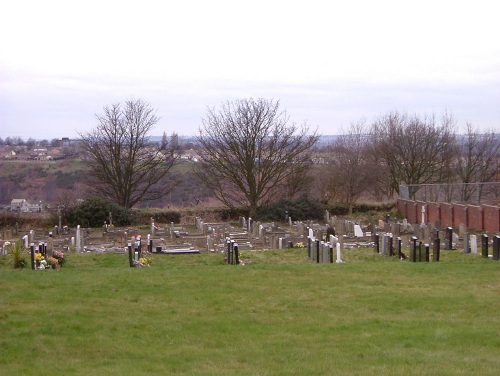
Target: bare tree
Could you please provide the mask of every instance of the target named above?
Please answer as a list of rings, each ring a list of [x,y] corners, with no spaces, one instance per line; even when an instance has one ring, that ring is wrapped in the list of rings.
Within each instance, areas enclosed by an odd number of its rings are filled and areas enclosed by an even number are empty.
[[[197,140],[200,148],[201,163],[198,164],[197,174],[213,193],[215,197],[229,207],[243,207],[248,209],[249,215],[253,216],[259,206],[275,199],[287,178],[305,170],[292,167],[310,163],[310,151],[318,139],[316,132],[309,134],[309,127],[305,124],[299,128],[296,124],[291,122],[285,111],[279,111],[279,101],[260,99],[255,100],[250,98],[223,103],[219,109],[209,109],[206,118],[202,120],[202,126]]]
[[[97,115],[98,125],[93,131],[81,136],[82,145],[90,168],[89,179],[90,186],[94,194],[102,198],[108,199],[122,207],[129,208],[142,201],[155,200],[167,194],[170,188],[165,179],[168,175],[175,161],[174,155],[167,143],[150,143],[148,134],[158,121],[154,110],[146,103],[141,100],[129,100],[124,105],[118,104],[104,107],[104,114]]]
[[[322,173],[327,177],[328,184],[330,191],[330,198],[348,205],[349,209],[349,214],[352,214],[353,207],[357,200],[373,186],[375,177],[375,170],[369,152],[370,140],[369,136],[366,132],[366,127],[364,121],[351,124],[349,131],[341,135],[330,145],[330,151],[328,161]]]
[[[456,171],[461,183],[463,183],[461,191],[461,200],[465,202],[470,200],[476,193],[480,202],[482,191],[482,185],[473,183],[479,183],[492,182],[498,172],[500,155],[500,140],[496,134],[492,131],[481,134],[478,130],[474,130],[471,124],[467,124],[467,133],[464,138],[460,143],[459,154],[456,159]]]
[[[410,198],[414,197],[417,189],[411,186],[421,184],[438,182],[444,174],[444,168],[449,165],[449,159],[454,155],[451,151],[455,146],[454,123],[452,117],[448,115],[443,116],[441,124],[437,124],[434,115],[423,118],[395,112],[383,116],[372,125],[372,130],[374,145],[373,151],[375,157],[388,171],[392,189],[399,194],[399,184],[404,183],[410,186]]]

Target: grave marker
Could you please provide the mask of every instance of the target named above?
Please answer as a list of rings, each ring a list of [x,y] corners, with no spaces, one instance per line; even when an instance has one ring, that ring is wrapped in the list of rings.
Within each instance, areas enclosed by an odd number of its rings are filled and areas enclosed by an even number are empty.
[[[411,239],[410,246],[410,258],[412,262],[416,262],[417,260],[417,246],[416,241],[417,243],[417,237],[413,236]]]
[[[488,236],[487,234],[483,234],[482,239],[482,257],[488,258],[488,244],[489,246],[488,240]]]
[[[493,241],[493,260],[499,260],[500,258],[500,236],[496,235],[498,236],[494,236]]]
[[[441,243],[439,237],[438,237],[433,240],[433,261],[434,261],[438,262],[440,258],[440,247]]]
[[[338,242],[336,247],[337,255],[336,263],[339,264],[343,262],[341,258],[341,244],[339,243]]]
[[[464,250],[463,250],[465,254],[471,253],[470,252],[469,236],[467,232],[466,231],[463,236]]]
[[[364,234],[362,230],[360,225],[359,224],[355,224],[354,227],[354,236],[357,237],[364,237]]]
[[[477,239],[476,235],[470,235],[470,252],[473,254],[477,255]]]
[[[452,248],[452,241],[453,231],[452,227],[448,227],[446,228],[445,239],[445,249],[447,250],[451,250]]]

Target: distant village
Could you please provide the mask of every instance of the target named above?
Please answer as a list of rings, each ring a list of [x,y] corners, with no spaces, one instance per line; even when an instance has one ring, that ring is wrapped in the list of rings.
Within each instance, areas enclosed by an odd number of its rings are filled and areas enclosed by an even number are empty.
[[[72,140],[68,138],[63,138],[59,140],[55,139],[51,141],[29,142],[25,142],[13,144],[0,144],[0,157],[4,160],[21,160],[48,161],[62,159],[78,156],[78,146],[79,140]]]

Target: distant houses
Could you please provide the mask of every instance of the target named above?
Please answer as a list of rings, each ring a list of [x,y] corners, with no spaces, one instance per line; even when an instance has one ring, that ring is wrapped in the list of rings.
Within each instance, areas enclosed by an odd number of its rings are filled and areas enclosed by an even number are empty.
[[[31,212],[40,212],[43,210],[43,206],[41,201],[31,201],[24,199],[12,199],[10,207],[10,211],[15,212],[24,212],[22,213]]]

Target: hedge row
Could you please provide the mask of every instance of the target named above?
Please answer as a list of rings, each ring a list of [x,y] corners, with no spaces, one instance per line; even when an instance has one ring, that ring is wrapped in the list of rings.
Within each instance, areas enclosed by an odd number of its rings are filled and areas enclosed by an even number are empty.
[[[117,226],[133,226],[149,224],[152,217],[156,223],[177,223],[199,217],[206,221],[221,221],[225,222],[238,220],[239,216],[247,216],[247,212],[242,209],[234,209],[223,207],[200,207],[184,208],[176,210],[152,208],[136,210],[127,210],[102,200],[93,198],[85,200],[80,204],[65,211],[62,218],[63,225],[74,227],[78,224],[85,227],[102,227],[105,221],[109,223],[109,213],[112,213],[113,224]],[[340,204],[328,207],[316,199],[305,197],[295,201],[285,200],[260,207],[253,219],[263,221],[285,221],[287,215],[294,220],[322,220],[327,208],[331,215],[343,216],[348,214],[349,210],[348,206]],[[58,224],[59,220],[57,213],[0,213],[0,228],[17,226],[21,228],[30,227],[44,227],[49,228]],[[353,207],[353,213],[385,213],[393,211],[395,207],[394,202],[384,204],[358,204]]]

